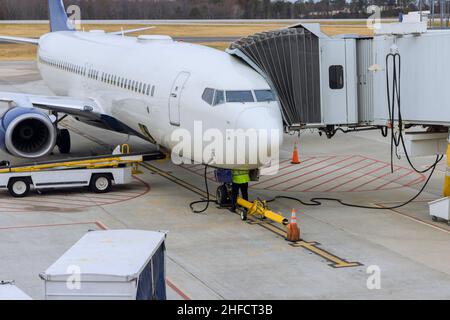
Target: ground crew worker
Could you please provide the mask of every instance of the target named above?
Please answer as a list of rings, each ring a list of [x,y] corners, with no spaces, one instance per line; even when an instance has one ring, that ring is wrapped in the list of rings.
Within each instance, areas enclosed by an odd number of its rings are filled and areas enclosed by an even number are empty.
[[[247,170],[232,170],[232,203],[232,207],[231,211],[234,212],[236,211],[237,201],[239,194],[239,190],[241,191],[243,199],[248,201],[248,187],[250,179],[249,171]]]

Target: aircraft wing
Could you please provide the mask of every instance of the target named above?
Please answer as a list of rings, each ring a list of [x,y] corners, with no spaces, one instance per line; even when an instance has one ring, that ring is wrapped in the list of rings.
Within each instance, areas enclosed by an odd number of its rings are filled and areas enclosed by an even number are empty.
[[[98,103],[92,99],[81,99],[59,96],[50,96],[32,95],[20,93],[0,92],[0,102],[6,102],[11,103],[13,102],[19,106],[25,107],[42,109],[74,116],[77,119],[91,125],[105,129],[127,134],[133,134],[148,139],[140,133],[135,131],[119,120],[105,112],[103,108]]]
[[[145,27],[134,29],[123,30],[114,32],[109,32],[109,34],[116,35],[124,35],[130,33],[138,32],[147,30],[155,28],[154,26],[148,26],[150,27]]]
[[[0,41],[13,43],[28,44],[38,45],[39,41],[39,39],[31,38],[18,37],[4,36],[0,36]]]
[[[25,107],[32,107],[78,116],[94,120],[99,119],[104,112],[100,106],[92,99],[78,99],[69,97],[32,95],[20,93],[0,92],[0,101],[7,102],[14,102]]]

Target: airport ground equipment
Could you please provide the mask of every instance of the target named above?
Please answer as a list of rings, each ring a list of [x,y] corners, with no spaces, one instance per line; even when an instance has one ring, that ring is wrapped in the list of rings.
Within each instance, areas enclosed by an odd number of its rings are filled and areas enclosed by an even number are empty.
[[[33,299],[15,285],[14,281],[0,281],[0,300],[31,300]]]
[[[7,188],[10,194],[14,197],[24,197],[28,195],[31,185],[36,189],[80,187],[89,186],[92,191],[98,193],[105,193],[111,190],[113,183],[117,185],[130,183],[132,179],[132,175],[138,172],[137,165],[146,159],[159,159],[163,156],[159,153],[143,155],[141,154],[128,154],[129,149],[125,148],[122,148],[122,154],[106,156],[72,159],[64,161],[52,162],[44,162],[27,165],[15,166],[6,165],[5,167],[0,168],[0,188]]]
[[[237,204],[237,210],[240,215],[242,220],[246,221],[249,214],[260,219],[268,219],[282,225],[287,225],[289,221],[282,215],[274,212],[270,210],[265,201],[259,199],[253,202],[250,202],[238,197]],[[215,177],[217,182],[222,183],[217,189],[216,194],[217,204],[222,208],[228,208],[232,206],[231,193],[232,175],[231,170],[221,169],[215,169]],[[257,171],[255,171],[250,175],[252,181],[259,179],[259,175]]]
[[[46,300],[166,300],[166,279],[165,260],[166,252],[165,245],[166,233],[149,231],[133,230],[104,230],[89,232],[85,235],[44,272],[40,274],[44,287]]]
[[[430,202],[429,203],[429,209],[430,217],[431,215],[433,221],[437,222],[440,218],[441,219],[445,220],[450,226],[450,197],[446,197]]]
[[[247,201],[239,197],[238,198],[237,203],[240,216],[243,221],[247,220],[249,214],[250,215],[260,219],[268,219],[274,222],[278,223],[282,225],[288,225],[289,221],[282,214],[276,213],[270,210],[266,202],[259,199],[252,202]]]

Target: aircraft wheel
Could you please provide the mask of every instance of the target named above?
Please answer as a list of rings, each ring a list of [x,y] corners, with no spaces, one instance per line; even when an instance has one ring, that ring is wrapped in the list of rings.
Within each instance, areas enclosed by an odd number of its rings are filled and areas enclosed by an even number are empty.
[[[71,139],[69,130],[65,129],[61,129],[59,132],[57,141],[57,145],[59,150],[61,154],[69,154],[71,149]]]

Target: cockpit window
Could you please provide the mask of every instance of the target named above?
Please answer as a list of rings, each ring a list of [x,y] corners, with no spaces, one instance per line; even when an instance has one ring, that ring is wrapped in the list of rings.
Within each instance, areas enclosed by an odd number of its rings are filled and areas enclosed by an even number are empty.
[[[252,92],[253,91],[226,91],[226,101],[230,103],[241,102],[239,103],[254,102],[254,98]]]
[[[218,90],[216,90],[213,104],[215,106],[221,104],[225,102],[224,91]]]
[[[257,102],[268,102],[275,101],[275,97],[272,91],[270,90],[255,90],[255,94]]]
[[[207,103],[210,105],[212,105],[214,97],[214,92],[215,90],[210,88],[206,88],[202,96],[202,99]]]

